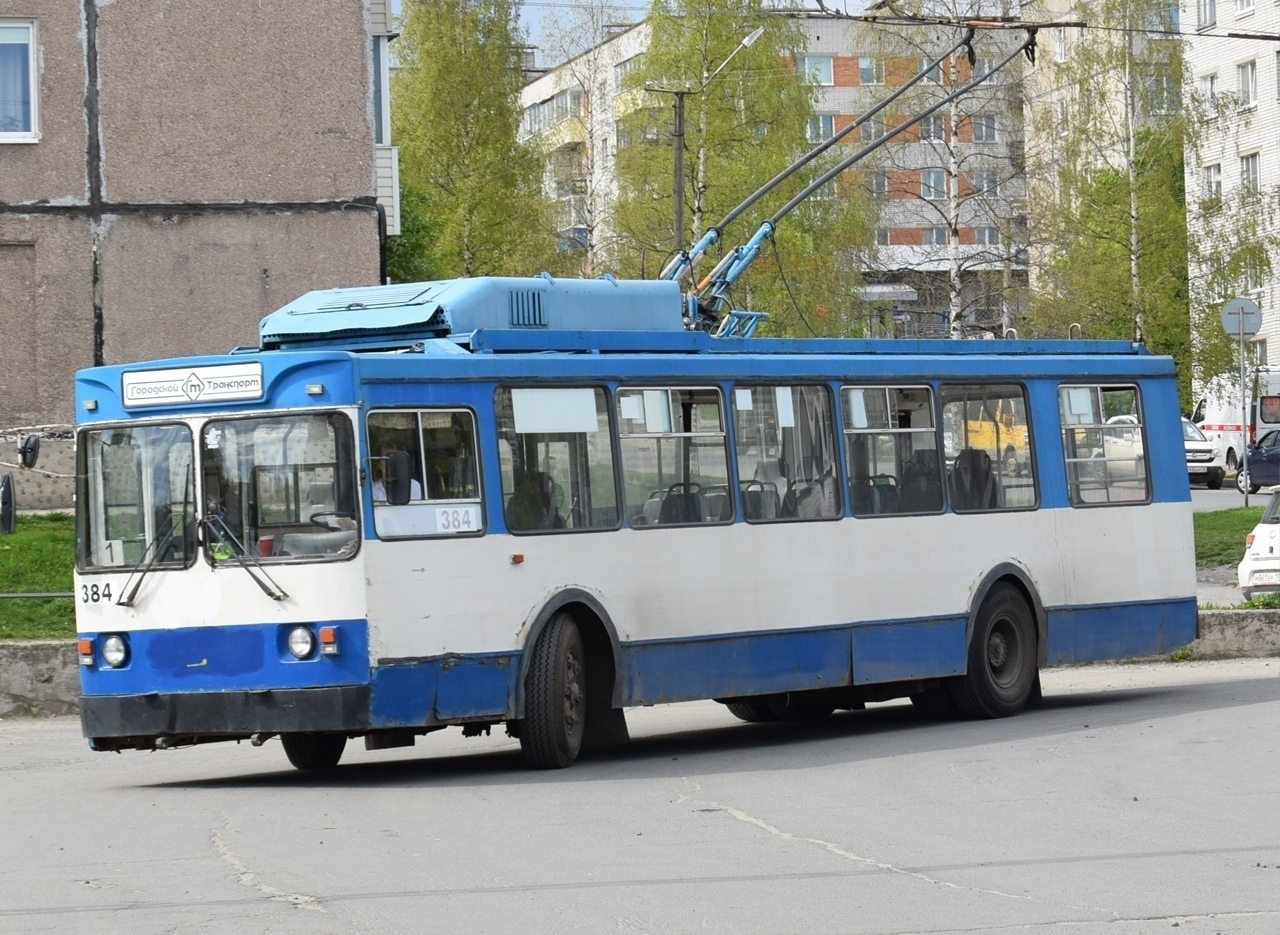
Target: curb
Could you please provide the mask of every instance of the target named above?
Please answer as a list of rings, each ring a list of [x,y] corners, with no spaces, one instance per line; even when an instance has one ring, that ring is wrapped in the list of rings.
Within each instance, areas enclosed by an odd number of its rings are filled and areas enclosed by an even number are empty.
[[[78,713],[79,678],[76,648],[72,641],[0,641],[0,717],[73,715]],[[1212,657],[1216,658],[1280,655],[1280,610],[1204,610],[1199,613],[1198,638],[1188,646],[1192,657]]]

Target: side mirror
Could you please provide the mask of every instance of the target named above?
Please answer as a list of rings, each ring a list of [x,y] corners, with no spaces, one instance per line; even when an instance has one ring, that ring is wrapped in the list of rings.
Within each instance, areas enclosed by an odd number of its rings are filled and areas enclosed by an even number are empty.
[[[13,477],[11,473],[0,475],[0,534],[10,534],[14,531],[16,519],[16,508]]]
[[[386,454],[387,468],[386,491],[388,503],[394,505],[404,505],[410,502],[412,475],[410,457],[405,451],[391,451]]]
[[[20,463],[23,468],[33,468],[37,463],[40,445],[40,436],[36,434],[31,434],[22,437],[18,451]]]

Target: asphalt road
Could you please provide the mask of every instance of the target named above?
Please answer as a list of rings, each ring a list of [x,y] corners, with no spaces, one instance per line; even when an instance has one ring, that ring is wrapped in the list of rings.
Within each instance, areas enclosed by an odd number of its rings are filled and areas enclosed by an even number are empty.
[[[421,740],[416,748],[372,753],[350,747],[342,767],[323,775],[293,772],[275,740],[261,749],[223,744],[158,753],[92,754],[71,719],[0,721],[0,796],[7,817],[0,845],[0,933],[395,933],[399,932],[1058,933],[1085,935],[1276,933],[1280,928],[1280,659],[1134,666],[1097,666],[1045,672],[1045,704],[1003,722],[924,723],[905,704],[880,705],[815,726],[741,724],[713,702],[630,711],[633,744],[558,772],[527,772],[514,742],[503,736],[465,740],[453,729]]]

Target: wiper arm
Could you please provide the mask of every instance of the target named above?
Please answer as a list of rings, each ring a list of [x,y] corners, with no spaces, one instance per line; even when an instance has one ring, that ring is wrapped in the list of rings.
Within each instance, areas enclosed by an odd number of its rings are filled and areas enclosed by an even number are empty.
[[[168,531],[162,537],[159,531],[146,545],[138,562],[130,571],[120,597],[116,602],[117,606],[131,607],[146,576],[151,571],[174,538],[176,527],[170,515]],[[135,575],[139,576],[130,589]],[[147,559],[148,552],[151,552],[151,559]]]
[[[250,576],[263,592],[276,601],[285,600],[290,596],[274,582],[258,560],[250,555],[222,518],[215,515],[208,515],[202,521],[203,525],[212,532],[215,521],[221,527],[222,533],[214,533],[222,539],[228,540],[232,546],[231,556]],[[251,560],[246,562],[246,555]]]

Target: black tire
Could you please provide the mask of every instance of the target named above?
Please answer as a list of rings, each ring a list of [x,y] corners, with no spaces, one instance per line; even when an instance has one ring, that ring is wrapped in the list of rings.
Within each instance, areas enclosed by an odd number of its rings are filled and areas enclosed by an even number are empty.
[[[347,737],[343,734],[303,733],[286,733],[281,735],[281,741],[290,763],[297,769],[329,769],[337,766],[345,748]]]
[[[932,720],[954,720],[960,716],[960,710],[945,684],[910,696],[910,700],[917,714],[924,718]]]
[[[1237,472],[1235,483],[1236,488],[1240,493],[1245,494],[1246,484],[1249,480],[1249,476],[1243,471]],[[1258,492],[1260,484],[1248,483],[1248,493],[1251,494]]]
[[[1232,473],[1236,472],[1238,465],[1238,460],[1234,449],[1229,449],[1227,454],[1225,463],[1227,472]]]
[[[772,704],[768,705],[776,720],[790,722],[813,722],[825,720],[831,716],[835,709],[835,705],[807,703],[788,703],[786,704]]]
[[[968,673],[950,682],[951,693],[961,713],[970,718],[991,718],[1011,716],[1023,708],[1032,692],[1037,673],[1036,629],[1031,611],[1021,592],[1010,583],[1000,582],[991,589],[978,613],[968,651]]]
[[[572,764],[580,751],[585,731],[587,678],[584,646],[578,627],[570,614],[561,612],[549,622],[536,641],[526,679],[524,724],[520,734],[520,742],[526,761],[532,766],[545,769],[564,768]]]
[[[775,721],[779,719],[770,705],[747,702],[729,702],[724,704],[731,714],[743,721],[753,723]]]
[[[1223,474],[1215,472],[1211,472],[1206,482],[1207,489],[1213,490],[1217,490],[1221,488],[1223,484],[1224,478]]]

